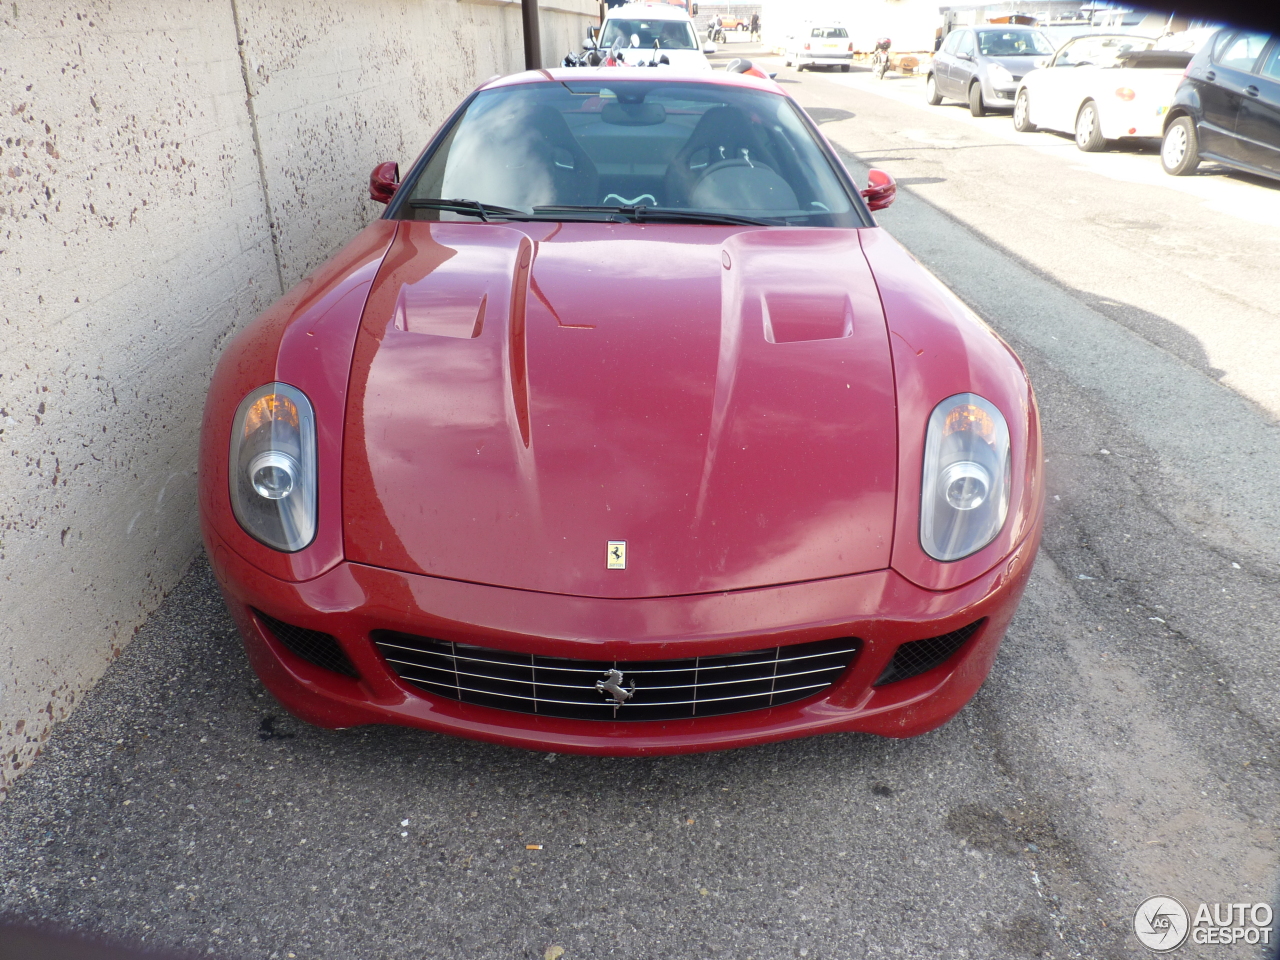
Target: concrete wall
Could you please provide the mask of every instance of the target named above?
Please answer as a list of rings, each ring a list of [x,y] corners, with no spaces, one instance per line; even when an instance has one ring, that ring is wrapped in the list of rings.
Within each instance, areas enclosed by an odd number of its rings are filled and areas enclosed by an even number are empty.
[[[0,5],[0,795],[169,590],[199,548],[195,506],[196,441],[207,378],[227,338],[382,211],[367,198],[367,172],[382,159],[408,164],[462,96],[483,78],[523,68],[519,3],[497,0],[18,0]],[[578,43],[599,11],[596,0],[549,0],[542,7],[544,61],[553,63]]]

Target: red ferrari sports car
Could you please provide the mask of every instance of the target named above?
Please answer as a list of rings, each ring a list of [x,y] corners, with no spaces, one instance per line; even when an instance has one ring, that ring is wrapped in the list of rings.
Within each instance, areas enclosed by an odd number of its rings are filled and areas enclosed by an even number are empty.
[[[201,438],[200,509],[207,552],[258,675],[290,712],[325,728],[390,722],[539,750],[607,754],[689,753],[839,730],[911,737],[947,722],[983,683],[1032,568],[1044,507],[1038,411],[1025,371],[1006,344],[882,230],[869,211],[889,205],[896,187],[880,170],[861,191],[806,113],[772,81],[747,75],[686,75],[658,67],[527,72],[484,84],[461,104],[401,181],[393,163],[376,167],[369,188],[387,212],[241,333],[222,356],[209,391]]]

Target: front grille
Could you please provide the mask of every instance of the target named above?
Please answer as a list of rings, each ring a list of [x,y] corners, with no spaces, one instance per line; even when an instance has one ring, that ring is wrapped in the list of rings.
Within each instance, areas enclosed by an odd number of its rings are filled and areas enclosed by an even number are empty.
[[[265,624],[280,643],[297,656],[319,667],[357,679],[359,674],[336,639],[329,634],[295,626],[278,620],[254,609],[253,614]]]
[[[893,658],[874,685],[879,686],[917,676],[940,665],[953,656],[984,622],[985,618],[941,636],[903,643],[899,646]]]
[[[372,638],[391,668],[403,679],[433,694],[477,705],[554,717],[596,720],[664,720],[742,712],[798,701],[829,687],[849,665],[861,644],[854,638],[842,638],[720,656],[654,661],[592,661],[521,654],[388,631],[375,631]],[[597,686],[613,669],[622,674],[621,687],[634,693],[622,704]]]

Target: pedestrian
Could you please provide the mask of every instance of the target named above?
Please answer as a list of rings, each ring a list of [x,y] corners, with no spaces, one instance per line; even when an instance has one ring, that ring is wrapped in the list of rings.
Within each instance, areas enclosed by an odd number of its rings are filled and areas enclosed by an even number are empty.
[[[758,12],[753,12],[750,21],[750,32],[752,41],[759,41],[760,37],[760,17]]]

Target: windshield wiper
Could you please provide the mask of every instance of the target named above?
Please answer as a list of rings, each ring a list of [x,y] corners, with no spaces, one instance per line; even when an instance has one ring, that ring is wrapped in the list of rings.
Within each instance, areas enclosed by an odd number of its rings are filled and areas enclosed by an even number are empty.
[[[635,222],[675,222],[744,225],[784,225],[785,221],[774,218],[755,218],[733,214],[672,208],[653,208],[642,204],[617,206],[569,205],[545,205],[533,207],[534,213],[570,213],[585,212],[610,214],[627,216]]]
[[[421,198],[423,199],[409,199],[408,204],[411,208],[437,209],[460,213],[469,213],[477,216],[485,222],[489,222],[491,214],[506,219],[534,219],[525,211],[489,204],[483,204],[478,201],[467,199],[447,199]]]

